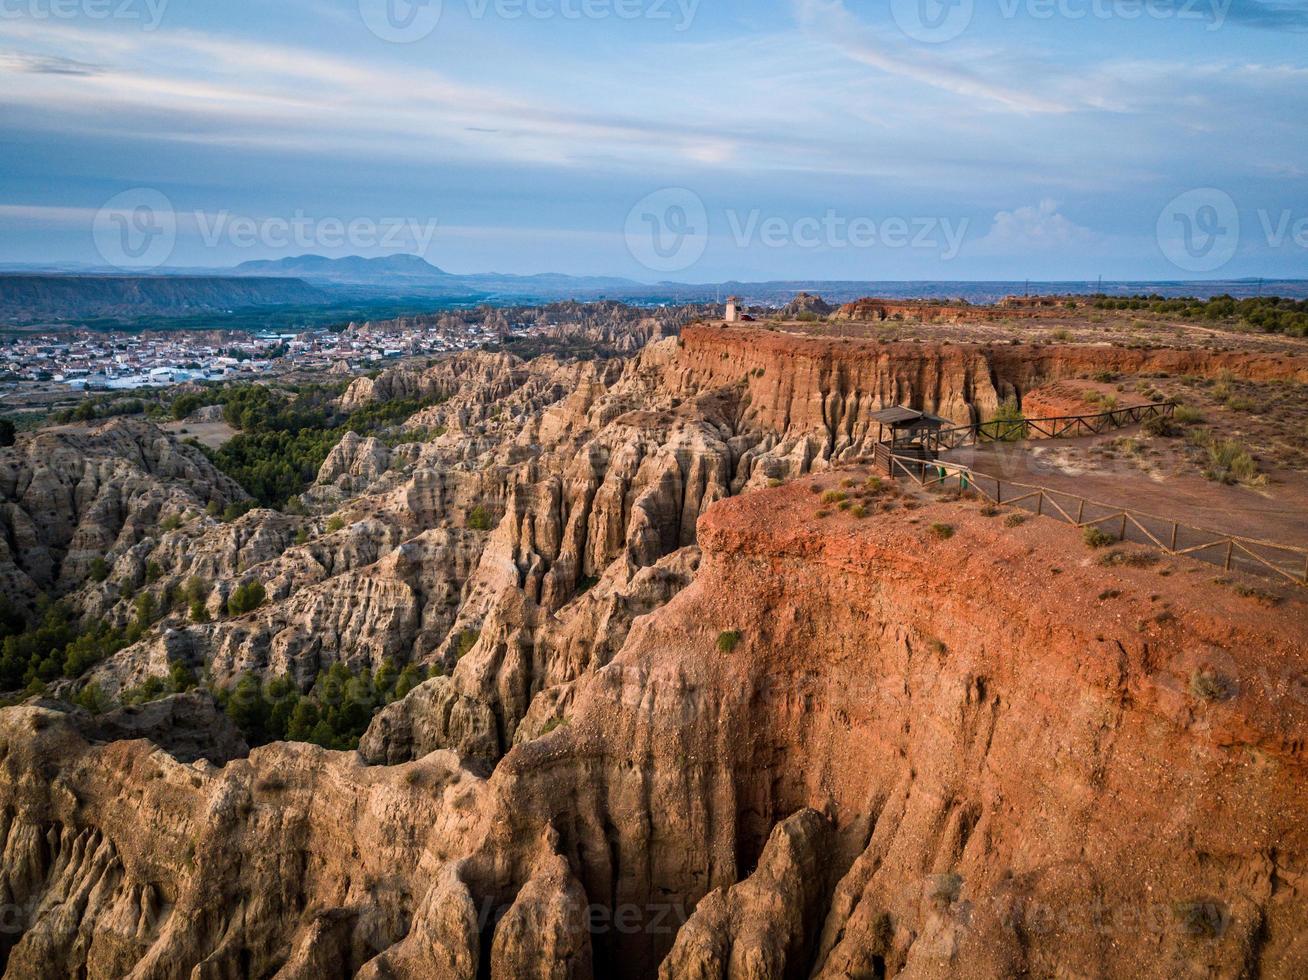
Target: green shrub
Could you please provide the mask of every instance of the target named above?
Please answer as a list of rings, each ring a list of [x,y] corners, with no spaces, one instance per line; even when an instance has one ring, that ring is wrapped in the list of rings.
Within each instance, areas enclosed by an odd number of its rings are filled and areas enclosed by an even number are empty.
[[[492,519],[490,514],[485,507],[478,505],[471,510],[468,516],[467,525],[469,529],[477,531],[489,531],[492,526]]]
[[[111,701],[99,684],[87,683],[74,697],[72,702],[93,715],[98,715],[111,708]]]
[[[1150,567],[1157,564],[1161,560],[1159,555],[1152,551],[1130,551],[1115,549],[1103,555],[1098,560],[1098,564],[1107,567],[1119,566],[1136,567]]]
[[[223,511],[222,518],[225,522],[232,522],[237,520],[254,509],[257,505],[255,501],[243,501],[230,503]]]
[[[1181,405],[1175,409],[1173,417],[1176,422],[1185,425],[1199,424],[1204,422],[1204,418],[1201,412],[1193,407]]]
[[[481,632],[473,630],[468,630],[460,634],[456,647],[455,653],[456,659],[461,659],[470,652],[479,641]]]
[[[344,517],[340,515],[334,515],[327,521],[326,528],[327,534],[333,534],[342,530],[347,525]]]
[[[227,600],[227,608],[230,615],[240,616],[256,610],[263,604],[266,598],[266,590],[262,582],[255,580],[239,586],[230,594]]]
[[[1218,702],[1227,700],[1234,695],[1234,687],[1228,679],[1210,671],[1195,671],[1190,677],[1190,690],[1194,696],[1209,702]]]
[[[1004,521],[1005,527],[1014,528],[1021,526],[1027,521],[1027,516],[1021,513],[1011,513]]]
[[[134,619],[128,626],[125,636],[127,644],[134,644],[142,638],[157,619],[157,606],[153,595],[148,592],[141,592],[133,603]]]
[[[720,633],[716,642],[716,647],[719,653],[728,654],[734,651],[744,637],[740,630],[728,630]]]
[[[995,423],[991,431],[997,433],[997,438],[1003,441],[1019,441],[1027,438],[1030,429],[1025,423],[1025,418],[1015,398],[1009,398],[1000,404],[990,422]]]
[[[951,525],[940,523],[934,523],[929,526],[928,531],[930,535],[938,540],[947,540],[953,537],[955,533],[955,528]]]
[[[541,732],[541,736],[547,735],[556,730],[562,727],[566,727],[571,723],[567,716],[560,718],[552,718],[542,726]]]
[[[1104,531],[1095,525],[1084,529],[1083,536],[1083,540],[1086,545],[1093,549],[1098,549],[1109,546],[1118,540],[1116,537]]]
[[[1142,427],[1142,431],[1146,434],[1153,437],[1174,438],[1179,437],[1182,433],[1180,427],[1171,419],[1165,416],[1156,416],[1146,420]]]
[[[1205,471],[1205,475],[1208,479],[1228,484],[1260,482],[1257,465],[1250,454],[1235,440],[1227,439],[1218,441],[1210,441],[1207,446],[1208,456],[1208,466]]]
[[[92,560],[89,572],[89,578],[94,582],[101,583],[107,580],[111,571],[111,567],[105,558],[101,556],[97,556]]]

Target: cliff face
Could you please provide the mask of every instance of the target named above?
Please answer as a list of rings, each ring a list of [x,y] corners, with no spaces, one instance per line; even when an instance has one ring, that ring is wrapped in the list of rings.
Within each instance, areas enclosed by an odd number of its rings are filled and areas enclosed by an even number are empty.
[[[1302,975],[1304,908],[1296,883],[1307,852],[1304,731],[1308,708],[1293,692],[1308,666],[1296,605],[1266,611],[1216,586],[1189,583],[1162,599],[1156,571],[1127,569],[1113,575],[1121,595],[1103,599],[1104,569],[1078,564],[1051,581],[1046,570],[1075,532],[1038,521],[1010,531],[956,503],[860,522],[842,516],[814,523],[812,494],[798,485],[717,504],[700,523],[705,556],[695,583],[635,625],[611,662],[576,679],[561,725],[513,748],[484,780],[443,751],[389,769],[304,746],[269,746],[223,768],[180,764],[142,741],[93,746],[58,715],[35,707],[3,712],[5,891],[25,914],[7,963],[12,977],[51,963],[92,974],[306,976],[335,961],[364,976],[650,976],[679,977],[1007,976],[1072,969],[1083,975]],[[1235,693],[1219,703],[1192,694],[1190,676],[1199,669],[1223,672]],[[932,542],[923,529],[936,520],[956,525],[955,538]],[[715,644],[724,629],[741,633],[732,650]]]
[[[163,518],[202,514],[210,501],[222,506],[249,498],[237,484],[216,470],[198,450],[180,444],[145,421],[116,419],[91,428],[76,427],[21,436],[15,445],[0,451],[0,591],[21,603],[41,590],[63,590],[85,581],[93,559],[132,546],[153,533]]]

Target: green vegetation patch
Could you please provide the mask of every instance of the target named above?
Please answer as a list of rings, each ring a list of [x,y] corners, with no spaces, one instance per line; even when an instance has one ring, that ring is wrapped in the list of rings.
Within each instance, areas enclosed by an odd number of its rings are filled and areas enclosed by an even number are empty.
[[[1144,311],[1188,319],[1212,322],[1233,321],[1242,329],[1267,333],[1280,333],[1297,337],[1308,337],[1308,301],[1271,296],[1236,299],[1226,294],[1208,299],[1186,298],[1169,299],[1157,295],[1117,298],[1102,296],[1094,298],[1092,304],[1095,309]]]
[[[255,746],[275,741],[293,741],[313,743],[329,749],[345,751],[355,749],[377,710],[401,698],[432,675],[426,668],[410,664],[401,670],[389,659],[374,673],[365,668],[355,673],[339,662],[319,674],[310,691],[302,693],[288,676],[263,683],[256,674],[244,674],[231,688],[217,692],[217,700],[250,745]]]
[[[372,403],[348,413],[338,407],[341,385],[306,385],[285,391],[264,385],[253,384],[216,390],[205,402],[222,405],[224,419],[240,432],[216,451],[193,441],[217,467],[237,481],[262,506],[280,509],[311,485],[327,456],[347,432],[382,437],[416,413],[441,401],[406,399]],[[173,413],[201,407],[190,400],[181,405],[174,404]]]

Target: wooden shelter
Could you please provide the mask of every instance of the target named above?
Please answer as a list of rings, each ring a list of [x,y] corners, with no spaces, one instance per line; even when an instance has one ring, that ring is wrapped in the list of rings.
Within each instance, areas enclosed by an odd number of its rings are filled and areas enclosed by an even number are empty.
[[[902,455],[913,455],[932,459],[934,455],[931,448],[940,429],[953,424],[950,420],[925,412],[901,406],[895,406],[872,414],[871,418],[879,424],[878,442],[889,446],[894,453]],[[886,438],[887,429],[890,433],[890,439]]]

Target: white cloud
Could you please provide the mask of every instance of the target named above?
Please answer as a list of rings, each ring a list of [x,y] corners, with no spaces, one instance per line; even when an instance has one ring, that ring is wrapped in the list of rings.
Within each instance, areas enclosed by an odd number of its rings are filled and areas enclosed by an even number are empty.
[[[1047,198],[1035,205],[1019,207],[1009,211],[1000,211],[995,215],[988,233],[971,247],[980,253],[1007,254],[1056,251],[1071,249],[1082,251],[1104,243],[1105,237],[1075,223],[1059,212],[1057,202]]]

